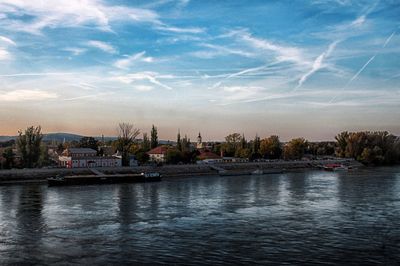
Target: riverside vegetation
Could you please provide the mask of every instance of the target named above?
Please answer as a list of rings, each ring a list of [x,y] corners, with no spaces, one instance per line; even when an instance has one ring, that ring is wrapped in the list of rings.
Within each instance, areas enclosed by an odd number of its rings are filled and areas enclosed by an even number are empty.
[[[342,158],[353,158],[366,165],[391,165],[400,163],[400,138],[385,131],[377,131],[349,132],[345,131],[335,137],[336,141],[310,142],[303,138],[295,138],[285,143],[281,142],[278,136],[275,135],[261,139],[257,134],[253,140],[248,141],[243,134],[233,133],[225,137],[225,141],[208,143],[207,148],[210,152],[230,157],[246,158],[250,161],[265,159],[274,159],[297,160],[301,159],[305,156],[311,157],[324,156],[334,156]],[[110,140],[106,142],[99,141],[92,137],[84,137],[78,141],[59,143],[57,149],[58,154],[68,147],[92,148],[98,151],[98,155],[102,155],[106,146],[112,147],[113,151],[119,151],[122,156],[122,165],[126,167],[129,163],[129,156],[134,155],[141,164],[147,163],[149,159],[147,152],[151,149],[159,146],[157,127],[153,125],[151,131],[149,140],[147,133],[143,133],[143,137],[140,141],[136,138],[140,135],[140,130],[128,123],[119,123],[118,128],[118,136],[116,140]],[[20,131],[16,140],[0,143],[2,150],[0,157],[1,169],[22,168],[37,168],[54,164],[48,154],[48,146],[43,141],[43,136],[40,126],[30,126],[24,132]],[[164,145],[167,149],[166,160],[168,164],[189,163],[195,163],[201,153],[193,147],[190,140],[186,135],[182,138],[178,131],[176,143]]]

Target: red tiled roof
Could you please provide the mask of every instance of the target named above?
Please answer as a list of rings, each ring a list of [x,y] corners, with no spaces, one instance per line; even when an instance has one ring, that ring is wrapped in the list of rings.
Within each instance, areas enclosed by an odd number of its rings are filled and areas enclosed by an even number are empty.
[[[209,151],[203,151],[203,153],[202,151],[198,157],[200,160],[211,159],[221,159],[221,157],[216,154]]]
[[[164,146],[161,146],[157,147],[147,152],[147,154],[166,154],[168,149],[168,148]]]

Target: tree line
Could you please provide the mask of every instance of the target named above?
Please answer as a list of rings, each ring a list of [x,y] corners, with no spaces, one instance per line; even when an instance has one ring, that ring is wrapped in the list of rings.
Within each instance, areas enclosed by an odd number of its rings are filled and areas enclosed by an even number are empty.
[[[284,144],[277,135],[273,135],[262,139],[257,135],[251,140],[247,140],[243,134],[233,133],[226,136],[224,142],[213,142],[204,149],[225,157],[235,157],[247,159],[251,161],[263,159],[271,159],[298,160],[306,156],[312,157],[323,156],[333,156],[345,158],[353,158],[367,165],[388,165],[400,163],[400,139],[386,131],[374,131],[350,132],[344,131],[335,137],[336,141],[310,142],[303,138],[294,138]],[[116,140],[103,143],[92,137],[83,137],[78,141],[59,144],[56,151],[60,155],[65,148],[72,147],[91,148],[97,151],[100,156],[104,154],[104,146],[110,146],[122,156],[122,165],[129,166],[129,156],[134,155],[141,164],[148,162],[149,158],[148,151],[159,146],[158,129],[153,124],[150,133],[150,138],[145,131],[140,142],[137,138],[142,132],[132,124],[126,123],[120,123],[117,128],[118,136]],[[11,147],[3,148],[1,167],[7,169],[18,167],[23,168],[33,168],[49,165],[50,161],[47,148],[43,141],[43,136],[40,126],[30,126],[24,132],[19,130],[17,140],[6,143],[2,143],[1,147],[14,144],[19,152],[19,162],[15,161],[16,155]],[[185,134],[183,138],[178,130],[176,145],[165,145],[167,148],[166,161],[171,164],[186,163],[194,163],[201,152],[194,148],[190,140]]]
[[[400,162],[400,138],[391,134],[386,131],[375,131],[351,132],[343,131],[335,137],[337,144],[336,154],[338,157],[353,158],[367,165],[388,165],[395,164]]]

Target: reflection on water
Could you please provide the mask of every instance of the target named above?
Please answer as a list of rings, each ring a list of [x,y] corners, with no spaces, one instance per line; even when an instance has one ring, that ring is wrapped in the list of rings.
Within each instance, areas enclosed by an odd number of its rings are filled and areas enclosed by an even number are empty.
[[[197,177],[166,180],[160,183],[48,188],[44,186],[22,186],[0,187],[0,264],[101,264],[142,263],[212,264],[265,263],[277,262],[293,264],[326,262],[336,264],[395,264],[400,261],[400,168],[362,169],[356,172],[332,173],[317,171],[258,176],[214,177]]]

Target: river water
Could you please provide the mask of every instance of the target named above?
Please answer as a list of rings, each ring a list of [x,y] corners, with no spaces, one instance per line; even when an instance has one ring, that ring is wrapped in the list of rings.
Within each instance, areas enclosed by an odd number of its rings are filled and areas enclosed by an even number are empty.
[[[61,265],[82,264],[170,264],[310,264],[327,263],[331,264],[396,265],[400,262],[400,167],[367,169],[338,173],[314,171],[273,175],[220,177],[194,177],[170,179],[157,183],[108,185],[73,187],[48,187],[44,185],[12,186],[0,187],[0,265],[17,264]]]

